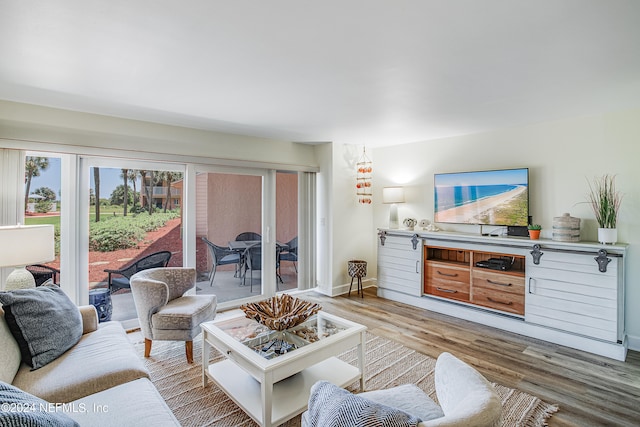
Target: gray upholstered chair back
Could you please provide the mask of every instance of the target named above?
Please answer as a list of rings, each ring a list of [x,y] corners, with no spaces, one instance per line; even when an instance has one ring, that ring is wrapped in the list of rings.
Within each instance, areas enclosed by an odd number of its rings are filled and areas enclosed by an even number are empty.
[[[132,276],[132,282],[134,279],[145,282],[161,282],[165,284],[167,291],[167,302],[182,296],[187,291],[194,287],[196,283],[196,268],[174,267],[165,267],[163,268],[155,268],[141,271]]]
[[[153,337],[151,318],[161,307],[165,306],[168,302],[180,297],[187,291],[195,286],[196,280],[196,268],[172,267],[166,267],[164,268],[154,268],[141,271],[133,275],[130,280],[132,293],[138,314],[142,331],[146,337]]]

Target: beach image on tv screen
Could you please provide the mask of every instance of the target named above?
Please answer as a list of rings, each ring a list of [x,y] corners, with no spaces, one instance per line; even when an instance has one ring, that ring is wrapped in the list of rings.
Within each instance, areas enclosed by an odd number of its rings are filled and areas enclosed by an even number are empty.
[[[435,211],[434,218],[435,222],[498,225],[509,225],[526,226],[528,222],[528,169],[523,169],[438,174],[434,175],[434,201]]]

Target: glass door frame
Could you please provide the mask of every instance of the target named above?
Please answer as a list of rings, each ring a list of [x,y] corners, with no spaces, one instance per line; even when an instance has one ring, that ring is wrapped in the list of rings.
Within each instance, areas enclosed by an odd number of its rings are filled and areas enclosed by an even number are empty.
[[[262,177],[261,191],[262,195],[261,212],[262,259],[261,288],[260,293],[247,298],[243,298],[218,304],[219,311],[238,307],[248,302],[259,301],[276,294],[276,267],[275,262],[265,262],[265,260],[275,260],[276,256],[275,233],[275,216],[276,206],[275,199],[276,171],[266,169],[202,165],[194,165],[192,175],[193,185],[189,185],[189,189],[195,196],[195,173],[208,173],[255,176]],[[195,248],[196,232],[195,228],[196,220],[195,204],[189,214],[188,222],[192,224],[190,231],[194,242],[193,253],[195,255]]]
[[[186,180],[186,164],[158,162],[126,158],[109,158],[97,156],[91,156],[79,155],[78,170],[78,190],[77,194],[78,200],[77,210],[78,214],[77,222],[78,226],[77,241],[78,248],[77,265],[78,284],[86,284],[85,286],[77,285],[78,299],[87,305],[89,299],[89,240],[90,184],[91,180],[90,171],[93,167],[120,169],[124,168],[133,169],[142,169],[158,171],[173,171],[182,172]],[[187,233],[185,231],[183,242],[183,266],[188,266],[187,262],[189,258]],[[138,317],[120,322],[127,329],[137,328],[139,324]],[[182,222],[185,226],[184,218],[187,214],[187,208],[190,204],[190,200],[183,193],[183,215]]]

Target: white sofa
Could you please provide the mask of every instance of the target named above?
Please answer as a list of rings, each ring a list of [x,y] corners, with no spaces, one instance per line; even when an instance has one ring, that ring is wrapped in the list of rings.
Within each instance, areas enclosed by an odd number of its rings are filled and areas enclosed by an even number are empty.
[[[0,380],[53,404],[52,409],[64,411],[81,426],[139,426],[142,419],[147,425],[176,426],[180,424],[149,379],[148,371],[136,353],[119,322],[107,322],[99,324],[96,309],[92,306],[81,306],[80,311],[83,324],[83,334],[78,343],[49,364],[34,370],[21,361],[20,350],[6,323],[4,312],[0,305]]]
[[[349,396],[334,389],[326,390],[326,384],[317,384],[312,387],[309,403],[309,410],[302,415],[302,427],[313,427],[335,423],[353,426],[364,425],[371,425],[371,420],[363,417],[393,416],[392,410],[400,410],[405,414],[422,420],[417,427],[497,427],[502,425],[502,407],[501,400],[494,388],[482,375],[473,368],[445,351],[438,358],[435,369],[435,387],[439,405],[432,400],[417,386],[409,384],[383,390],[372,391]],[[316,386],[325,387],[324,394],[318,401],[313,393],[322,393]],[[363,397],[369,401],[358,401],[358,397]],[[343,402],[336,403],[337,399]]]

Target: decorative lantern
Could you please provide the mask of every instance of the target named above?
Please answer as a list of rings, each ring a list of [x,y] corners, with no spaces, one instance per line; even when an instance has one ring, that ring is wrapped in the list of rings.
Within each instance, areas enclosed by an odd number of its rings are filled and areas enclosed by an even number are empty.
[[[356,189],[356,193],[358,198],[358,202],[362,204],[372,204],[372,163],[366,154],[366,150],[363,146],[363,155],[357,163],[356,166],[357,170]]]

